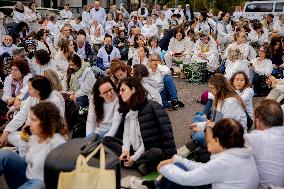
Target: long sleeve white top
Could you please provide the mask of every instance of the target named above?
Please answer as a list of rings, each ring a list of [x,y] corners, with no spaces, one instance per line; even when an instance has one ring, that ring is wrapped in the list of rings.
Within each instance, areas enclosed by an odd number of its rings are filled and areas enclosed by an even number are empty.
[[[38,137],[34,135],[31,136],[30,139],[29,143],[27,145],[27,150],[28,150],[24,157],[27,164],[26,173],[26,177],[29,179],[38,179],[43,181],[44,179],[44,168],[45,160],[50,151],[51,151],[60,145],[66,142],[65,138],[60,134],[56,132],[53,136],[42,143],[38,143]]]
[[[24,22],[29,23],[27,22],[31,22],[33,21],[29,14],[26,13],[28,12],[23,12],[23,13],[16,11],[13,12],[13,17],[16,23]]]
[[[41,65],[37,63],[36,62],[34,58],[32,61],[29,61],[29,65],[31,72],[33,76],[38,75],[42,75],[45,70],[49,69],[56,70],[56,67],[54,61],[52,60],[48,63],[45,65]]]
[[[241,97],[246,107],[246,110],[252,120],[253,118],[253,104],[252,100],[254,95],[254,93],[253,89],[249,87],[250,88],[246,88],[242,91],[236,90],[237,94]]]
[[[89,105],[89,107],[86,125],[86,136],[87,136],[93,132],[97,128],[102,128],[108,130],[108,132],[104,135],[107,136],[115,136],[116,133],[118,129],[121,119],[121,114],[118,112],[119,104],[118,98],[111,102],[105,102],[103,106],[104,116],[103,120],[99,123],[96,123],[96,116],[93,102],[93,98],[91,98]]]
[[[108,55],[106,51],[104,46],[102,47],[98,50],[97,58],[98,57],[99,57],[103,59],[103,63],[105,67],[109,68],[112,60],[115,59],[120,59],[121,57],[120,52],[117,48],[113,46],[113,49],[111,53],[110,54],[110,55]],[[109,56],[110,56],[110,62],[108,57]]]
[[[82,21],[85,27],[86,28],[90,28],[91,22],[91,17],[89,12],[85,11],[83,11],[82,14]]]
[[[64,9],[60,11],[60,15],[62,19],[71,19],[69,20],[73,19],[73,14],[70,10],[66,10]]]
[[[4,130],[5,131],[12,133],[17,131],[17,129],[23,125],[27,119],[28,118],[28,114],[30,110],[31,107],[41,102],[37,99],[33,97],[29,97],[24,101],[22,102],[23,104],[20,109],[20,110],[6,126]],[[65,108],[65,102],[63,97],[61,93],[57,91],[54,90],[49,96],[48,98],[43,101],[54,103],[60,111],[60,115],[64,118]]]
[[[268,59],[265,59],[261,61],[260,62],[259,58],[256,58],[251,61],[251,63],[252,63],[254,67],[254,71],[258,74],[261,75],[270,76],[272,72],[273,68],[272,63],[272,61]]]
[[[204,185],[212,183],[212,189],[252,189],[256,189],[259,183],[259,179],[255,162],[250,149],[244,148],[232,148],[211,156],[211,160],[206,163],[198,163],[181,157],[176,155],[173,158],[175,163],[180,163],[184,165],[188,170],[188,171],[182,169],[173,164],[169,164],[161,167],[160,171],[163,176],[172,181],[180,185],[187,186],[197,186]]]
[[[239,71],[241,71],[245,72],[246,75],[249,76],[249,74],[248,61],[246,60],[237,60],[234,62],[233,62],[228,59],[227,58],[227,63],[225,71],[225,77],[229,80],[233,75],[235,73]]]
[[[84,96],[90,96],[92,92],[93,87],[96,81],[95,75],[94,74],[90,67],[86,67],[81,77],[79,77],[77,81],[78,85],[79,86],[80,86],[79,90],[75,92],[75,94],[77,97]]]
[[[282,125],[267,129],[262,131],[258,130],[255,130],[248,134],[244,136],[246,142],[252,149],[252,153],[255,160],[258,172],[260,178],[260,182],[259,189],[267,189],[269,184],[276,186],[284,186],[284,156],[283,151],[284,153],[284,128]]]
[[[243,59],[248,59],[248,58],[250,51],[250,46],[246,43],[237,44],[236,42],[235,42],[231,44],[225,49],[224,56],[222,57],[227,58],[228,58],[228,53],[229,49],[239,49],[243,56]]]
[[[104,25],[104,24],[106,20],[106,12],[104,8],[101,7],[97,10],[94,8],[93,7],[90,11],[91,22],[94,22],[92,21],[97,20],[100,24]]]
[[[190,54],[190,52],[192,48],[188,42],[185,38],[179,41],[175,38],[173,36],[170,40],[168,48],[168,51],[176,53],[180,53],[183,52],[189,54]]]
[[[3,92],[2,100],[5,102],[7,102],[8,99],[12,97],[11,84],[13,80],[11,73],[10,75],[9,75],[5,78]],[[29,79],[32,77],[32,74],[28,74],[23,77],[23,84],[21,90],[19,87],[21,86],[17,83],[16,87],[16,91],[19,91],[21,95],[20,94],[20,99],[22,99],[22,98],[27,92],[27,88]]]
[[[169,68],[165,65],[158,64],[157,69],[155,72],[150,68],[149,69],[149,73],[152,79],[153,79],[157,82],[158,86],[158,89],[160,93],[164,88],[164,77],[167,75],[171,75],[171,72]]]
[[[156,26],[160,26],[158,25],[162,26],[162,30],[170,29],[169,28],[169,23],[167,19],[165,17],[163,20],[160,18],[158,18],[155,23]]]
[[[149,39],[149,37],[158,36],[158,28],[155,24],[149,25],[145,24],[141,29],[141,33],[144,37],[148,37]]]
[[[251,35],[251,42],[259,42],[259,44],[266,43],[264,42],[269,42],[269,37],[267,29],[263,28],[263,33],[260,35],[258,35],[256,31],[252,29],[250,33],[251,33],[250,37]]]
[[[96,31],[100,30],[98,31],[100,31],[100,35],[103,36],[105,35],[105,31],[103,26],[100,24],[96,26],[95,25],[91,25],[90,31],[90,35],[94,35]]]

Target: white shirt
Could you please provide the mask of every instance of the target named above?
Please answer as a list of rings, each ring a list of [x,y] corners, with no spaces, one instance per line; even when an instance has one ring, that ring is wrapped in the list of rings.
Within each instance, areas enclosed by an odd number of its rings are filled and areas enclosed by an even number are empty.
[[[104,8],[100,7],[97,11],[95,8],[92,8],[90,12],[91,22],[93,22],[93,20],[97,20],[100,24],[104,25],[106,18],[106,13]]]
[[[62,19],[73,19],[73,13],[69,10],[65,11],[67,10],[64,9],[60,11],[60,15]]]
[[[168,20],[172,18],[170,17],[174,14],[173,13],[169,8],[167,11],[163,11],[165,15],[166,20]]]
[[[82,14],[82,21],[84,25],[86,28],[90,28],[91,22],[91,17],[89,12],[85,11],[83,11]]]
[[[158,18],[155,23],[158,27],[159,25],[162,26],[162,30],[170,29],[169,28],[169,24],[167,19],[165,17],[163,21],[161,18]]]
[[[284,126],[279,126],[277,127],[273,127],[262,131],[258,130],[255,130],[250,133],[245,135],[245,139],[248,145],[251,146],[253,155],[255,160],[259,175],[260,181],[259,189],[267,189],[269,184],[277,186],[284,186],[284,140],[283,141],[284,135]]]
[[[44,168],[45,160],[50,151],[51,151],[60,145],[66,142],[66,141],[63,136],[58,133],[55,133],[52,138],[48,139],[42,143],[38,143],[38,137],[34,135],[31,136],[28,145],[27,153],[25,155],[25,159],[27,163],[26,173],[26,177],[29,179],[35,179],[44,180]]]
[[[197,186],[204,185],[212,183],[212,189],[256,189],[259,183],[259,179],[255,162],[250,149],[242,148],[232,148],[211,156],[211,160],[206,163],[198,163],[181,157],[176,155],[173,157],[175,163],[180,163],[184,165],[189,171],[186,171],[180,168],[173,164],[169,164],[161,167],[160,171],[163,176],[172,181],[180,185],[189,186]]]
[[[141,29],[141,33],[144,37],[149,38],[149,37],[158,36],[158,28],[155,24],[149,25],[145,24]]]
[[[273,68],[272,65],[272,61],[268,59],[265,59],[261,61],[260,62],[259,58],[256,58],[251,61],[251,62],[253,65],[254,66],[254,70],[257,74],[261,75],[270,76],[272,72]]]
[[[49,21],[46,27],[46,30],[47,28],[50,32],[52,36],[53,34],[54,36],[58,34],[59,34],[60,30],[60,26],[58,22],[56,23],[52,23],[54,22]]]
[[[112,60],[115,59],[120,59],[121,57],[120,52],[117,48],[113,46],[113,49],[111,53],[110,54],[109,56],[106,51],[104,46],[102,47],[98,50],[97,58],[98,57],[99,57],[103,59],[103,65],[107,68],[109,68]],[[110,62],[109,60],[110,58]]]
[[[17,11],[14,11],[13,13],[13,17],[16,23],[24,22],[29,23],[27,22],[31,22],[33,21],[31,17],[25,12],[22,13]]]

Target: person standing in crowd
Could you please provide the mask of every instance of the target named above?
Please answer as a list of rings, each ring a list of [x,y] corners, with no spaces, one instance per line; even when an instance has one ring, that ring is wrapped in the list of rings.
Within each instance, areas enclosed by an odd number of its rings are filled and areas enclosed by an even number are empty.
[[[91,21],[90,10],[90,6],[88,5],[84,5],[83,7],[82,18],[82,22],[85,28],[89,29],[91,25]]]
[[[250,133],[244,136],[247,145],[251,147],[253,156],[256,162],[256,165],[260,179],[260,182],[258,188],[261,189],[265,189],[272,185],[282,187],[284,187],[284,173],[283,169],[284,165],[284,158],[283,153],[284,149],[283,140],[284,135],[283,118],[283,111],[279,103],[273,100],[266,99],[259,102],[254,111],[254,124],[256,129]]]
[[[95,1],[94,4],[94,9],[93,7],[90,11],[91,20],[92,24],[94,20],[98,20],[96,21],[103,26],[104,26],[106,19],[106,13],[105,9],[100,6],[100,2],[99,1]]]
[[[146,9],[146,4],[145,3],[141,3],[141,7],[139,8],[137,14],[139,18],[141,16],[146,19],[148,17],[149,13],[147,7]]]
[[[60,11],[60,15],[63,20],[68,20],[69,21],[73,19],[73,14],[70,10],[69,8],[69,4],[67,3],[64,4],[64,9]]]
[[[38,23],[41,19],[41,17],[39,13],[37,12],[36,7],[37,9],[36,3],[32,1],[33,2],[30,2],[28,6],[27,13],[30,17],[31,19],[28,24],[30,28],[31,31],[35,31],[35,32],[39,31],[40,27],[39,23]]]
[[[28,142],[21,146],[20,150],[21,154],[20,155],[8,149],[0,151],[0,160],[1,164],[0,169],[0,175],[4,175],[7,184],[9,188],[36,189],[45,189],[44,178],[44,163],[46,158],[50,151],[51,151],[61,144],[65,143],[66,139],[67,132],[63,117],[61,117],[60,111],[53,103],[47,102],[43,102],[31,107],[29,115],[29,121],[28,125],[23,127],[22,132],[22,140],[28,140]],[[30,130],[31,135],[27,134],[26,130]]]
[[[186,3],[186,9],[185,7],[184,12],[185,18],[186,16],[188,21],[192,21],[194,19],[194,15],[193,11],[188,3],[187,5]]]
[[[32,19],[27,13],[26,11],[25,13],[24,6],[22,3],[23,2],[18,1],[15,6],[15,9],[13,13],[13,17],[15,20],[15,21],[17,24],[21,22],[26,22],[24,23],[32,22]]]

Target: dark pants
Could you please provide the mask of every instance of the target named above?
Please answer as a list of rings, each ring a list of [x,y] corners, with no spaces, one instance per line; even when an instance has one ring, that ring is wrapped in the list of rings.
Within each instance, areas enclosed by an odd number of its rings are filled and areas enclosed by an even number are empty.
[[[255,73],[254,74],[253,80],[252,82],[254,91],[256,95],[262,95],[260,94],[267,95],[270,91],[270,90],[267,85],[266,82],[266,76],[260,76],[259,74]]]
[[[151,172],[157,169],[157,166],[162,160],[166,159],[165,155],[162,149],[158,148],[151,148],[149,149],[145,149],[145,151],[135,163],[134,167],[137,167],[142,164],[145,164],[148,172]],[[112,150],[118,156],[120,156],[122,152],[122,142],[121,140],[114,137],[104,137],[103,141],[102,142],[105,146]],[[133,150],[130,150],[130,154],[133,154]]]
[[[159,188],[162,189],[198,189],[198,187],[192,186],[185,186],[177,184],[171,181],[164,177],[163,177],[160,184]],[[186,167],[183,164],[179,163],[175,163],[176,166],[186,171],[188,171]],[[192,179],[194,179],[193,177]]]
[[[83,108],[88,106],[89,104],[88,96],[84,95],[84,96],[77,97],[76,100],[76,104],[81,107]]]
[[[169,101],[176,100],[178,99],[177,94],[177,92],[175,84],[173,78],[171,76],[167,75],[168,76],[165,76],[163,80],[164,82],[164,88],[160,93],[162,99],[163,107],[165,108],[169,108],[170,104],[169,105]]]

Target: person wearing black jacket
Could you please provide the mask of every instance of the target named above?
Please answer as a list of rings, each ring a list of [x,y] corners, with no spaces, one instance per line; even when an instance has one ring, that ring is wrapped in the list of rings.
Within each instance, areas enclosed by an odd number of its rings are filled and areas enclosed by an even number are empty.
[[[138,171],[143,175],[145,175],[151,171],[155,170],[160,161],[173,156],[177,152],[172,131],[171,123],[167,113],[159,103],[147,99],[147,93],[140,82],[133,78],[129,77],[121,81],[120,86],[119,84],[120,94],[119,98],[120,108],[117,110],[123,114],[123,121],[118,130],[123,130],[123,136],[119,139],[112,137],[104,137],[103,143],[114,151],[120,158],[124,162],[124,166],[129,167],[138,167]]]
[[[193,20],[194,16],[193,10],[191,9],[189,4],[186,4],[186,8],[183,10],[184,14],[184,15],[187,19],[189,21]]]

